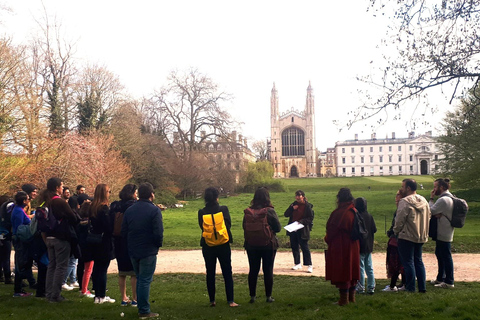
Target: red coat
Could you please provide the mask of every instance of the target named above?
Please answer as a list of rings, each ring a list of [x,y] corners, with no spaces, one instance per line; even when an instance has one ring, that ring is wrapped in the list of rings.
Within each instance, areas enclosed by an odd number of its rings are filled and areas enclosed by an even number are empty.
[[[353,241],[350,237],[354,219],[353,202],[340,203],[337,209],[332,212],[327,222],[325,240],[328,245],[328,251],[326,257],[326,280],[330,280],[333,284],[347,282],[360,279],[360,249],[358,240]]]

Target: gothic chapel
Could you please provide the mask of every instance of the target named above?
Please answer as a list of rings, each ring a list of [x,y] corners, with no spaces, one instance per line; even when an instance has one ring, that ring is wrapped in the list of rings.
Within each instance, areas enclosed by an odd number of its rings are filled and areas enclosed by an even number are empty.
[[[281,114],[280,115],[278,94],[274,83],[271,93],[271,129],[270,152],[270,159],[274,167],[274,178],[307,177],[316,177],[316,157],[315,130],[315,114],[313,90],[309,82],[307,90],[306,103],[304,111],[299,111],[292,109]]]

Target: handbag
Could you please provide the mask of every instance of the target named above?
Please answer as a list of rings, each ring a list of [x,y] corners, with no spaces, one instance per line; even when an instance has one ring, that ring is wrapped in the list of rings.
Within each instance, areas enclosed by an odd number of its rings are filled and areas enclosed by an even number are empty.
[[[103,233],[98,234],[93,232],[93,227],[89,221],[88,231],[87,232],[86,242],[89,244],[98,244],[102,243],[103,235]]]

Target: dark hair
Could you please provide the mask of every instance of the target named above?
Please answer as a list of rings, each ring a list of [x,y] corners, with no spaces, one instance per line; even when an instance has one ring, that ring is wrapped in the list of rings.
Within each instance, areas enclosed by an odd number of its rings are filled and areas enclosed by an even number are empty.
[[[90,216],[90,212],[91,202],[83,202],[83,203],[80,207],[79,214],[81,218],[89,218]]]
[[[32,184],[25,184],[21,186],[21,189],[28,194],[29,194],[39,189],[34,185]]]
[[[119,193],[119,197],[120,199],[125,201],[130,200],[136,200],[135,197],[135,191],[137,190],[137,186],[134,184],[126,184]]]
[[[303,196],[305,200],[306,202],[307,200],[307,199],[305,195],[304,191],[300,190],[298,190],[295,192],[295,196]]]
[[[63,187],[62,193],[63,191],[63,194],[66,190],[70,190],[69,187]]]
[[[368,211],[367,210],[367,200],[363,197],[358,197],[360,198],[356,198],[354,202],[355,208],[360,212]]]
[[[337,196],[337,203],[341,203],[350,202],[354,201],[354,197],[353,197],[349,188],[341,188],[338,193]]]
[[[47,190],[48,190],[55,193],[57,188],[62,185],[62,181],[60,178],[56,177],[51,177],[47,182]]]
[[[417,184],[415,180],[414,179],[410,179],[408,178],[401,181],[405,183],[405,187],[407,188],[407,187],[411,189],[411,191],[416,191],[417,189]]]
[[[108,186],[105,184],[98,184],[95,189],[94,196],[90,209],[91,211],[91,216],[96,217],[99,210],[102,205],[108,205]]]
[[[5,195],[1,195],[0,198],[0,206],[4,203],[8,201],[11,198],[8,195],[4,194]]]
[[[25,200],[28,200],[28,194],[24,191],[18,191],[14,197],[15,203],[20,206],[23,205]]]
[[[149,199],[154,191],[152,184],[151,184],[147,182],[140,184],[140,185],[138,189],[138,195],[140,199]]]
[[[448,190],[450,187],[450,180],[446,178],[445,179],[441,178],[437,179],[434,181],[437,182],[440,187],[443,187],[444,190]]]
[[[259,187],[256,191],[252,200],[250,204],[250,208],[255,209],[259,209],[267,207],[273,207],[273,206],[270,200],[270,197],[268,189],[264,187]]]
[[[81,189],[82,188],[86,188],[82,185],[77,185],[76,190],[77,191]]]
[[[72,208],[73,210],[77,210],[79,205],[78,201],[76,197],[71,197],[68,199],[68,203],[71,209]]]
[[[210,188],[205,189],[204,193],[204,197],[205,205],[208,206],[212,206],[216,204],[218,204],[218,202],[217,200],[219,196],[219,192],[216,188],[212,187],[208,187]]]

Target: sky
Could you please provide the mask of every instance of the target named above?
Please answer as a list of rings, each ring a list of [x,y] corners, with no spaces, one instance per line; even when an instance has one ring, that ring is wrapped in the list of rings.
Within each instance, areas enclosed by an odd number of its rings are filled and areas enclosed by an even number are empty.
[[[406,137],[413,128],[407,120],[414,106],[405,105],[406,115],[401,122],[391,120],[379,127],[375,119],[362,122],[349,129],[341,125],[333,125],[334,120],[344,123],[351,118],[348,112],[356,108],[364,98],[356,92],[362,85],[355,78],[376,72],[373,66],[381,66],[382,49],[377,47],[385,36],[389,19],[367,12],[368,0],[321,1],[311,0],[286,1],[173,0],[139,0],[133,1],[115,0],[0,0],[0,3],[12,8],[12,13],[1,12],[0,34],[13,37],[15,43],[27,43],[35,34],[38,27],[35,20],[41,20],[44,15],[43,4],[48,15],[60,22],[66,39],[75,42],[76,56],[80,63],[98,63],[117,75],[131,95],[138,98],[149,95],[166,83],[167,76],[173,70],[185,70],[195,68],[206,74],[225,91],[235,98],[224,106],[236,120],[243,123],[239,130],[251,142],[268,138],[270,134],[270,99],[273,82],[278,90],[280,112],[304,109],[309,81],[314,90],[315,100],[317,149],[324,151],[339,141],[353,139],[356,133],[362,139],[368,139],[373,131],[377,133],[377,138],[390,137],[394,131],[397,138]],[[430,131],[437,135],[438,124],[449,107],[447,98],[434,102],[437,111],[428,124],[417,126],[414,131],[418,134]]]

